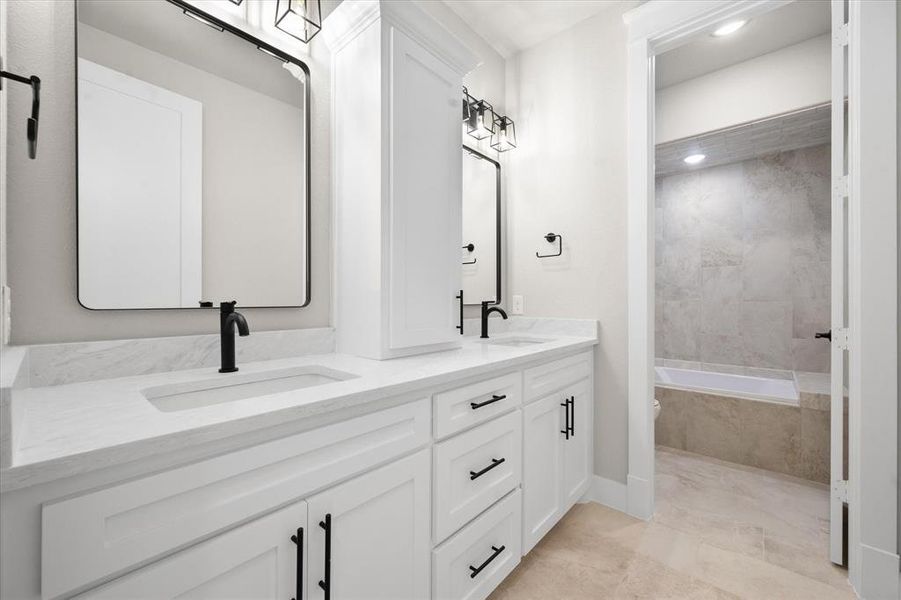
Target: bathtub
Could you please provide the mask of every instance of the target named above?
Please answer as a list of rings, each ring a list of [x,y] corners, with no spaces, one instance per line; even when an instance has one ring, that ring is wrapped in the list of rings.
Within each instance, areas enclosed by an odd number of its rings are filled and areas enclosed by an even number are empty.
[[[655,385],[662,387],[715,394],[794,405],[799,405],[799,393],[794,379],[781,379],[751,376],[660,366],[655,366]]]

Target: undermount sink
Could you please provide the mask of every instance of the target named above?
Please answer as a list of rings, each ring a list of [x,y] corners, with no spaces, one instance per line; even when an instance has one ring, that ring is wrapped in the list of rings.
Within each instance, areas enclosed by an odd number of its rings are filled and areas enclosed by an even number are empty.
[[[224,375],[220,377],[188,382],[158,386],[142,390],[143,396],[161,412],[174,412],[208,406],[272,394],[319,386],[355,378],[356,375],[319,366],[307,366],[269,371],[232,375]]]
[[[530,338],[524,337],[513,337],[507,338],[491,339],[485,342],[486,344],[503,346],[518,347],[530,346],[549,342],[553,339]]]

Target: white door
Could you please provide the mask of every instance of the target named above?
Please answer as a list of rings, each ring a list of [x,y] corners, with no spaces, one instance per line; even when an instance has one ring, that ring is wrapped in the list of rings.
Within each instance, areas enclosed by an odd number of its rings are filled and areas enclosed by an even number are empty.
[[[84,59],[78,59],[78,203],[79,299],[86,307],[98,309],[196,307],[201,299],[202,207],[202,103]]]
[[[831,147],[832,204],[831,217],[831,417],[830,462],[831,495],[830,504],[830,559],[837,564],[844,564],[844,517],[847,500],[847,474],[844,467],[846,425],[845,400],[848,370],[847,288],[848,250],[848,211],[847,207],[848,187],[846,151],[847,147],[846,105],[848,64],[847,57],[847,45],[846,0],[832,0],[832,53],[831,90],[832,100]]]
[[[564,403],[569,402],[569,435],[562,436],[563,452],[563,483],[564,511],[572,507],[585,493],[590,481],[593,448],[590,421],[592,417],[590,379],[584,379],[564,391]],[[564,415],[564,427],[567,419]]]
[[[282,600],[298,598],[297,592],[302,590],[303,550],[295,541],[300,533],[301,543],[306,536],[302,533],[307,531],[307,504],[301,501],[273,513],[221,534],[207,541],[180,552],[79,596],[86,599],[133,600],[141,599],[154,600],[172,599],[187,600]]]
[[[563,437],[565,408],[562,404],[562,394],[557,393],[532,403],[523,408],[523,554],[527,553],[553,526],[564,512],[562,488],[563,446],[561,441]]]
[[[399,31],[392,27],[390,136],[391,154],[390,168],[389,295],[389,347],[397,349],[456,341],[460,337],[457,330],[458,306],[455,298],[461,287],[462,191],[462,159],[460,149],[460,99],[462,80],[451,68]]]
[[[360,476],[308,499],[310,516],[307,597],[312,600],[407,600],[428,598],[430,586],[430,462],[429,449]]]

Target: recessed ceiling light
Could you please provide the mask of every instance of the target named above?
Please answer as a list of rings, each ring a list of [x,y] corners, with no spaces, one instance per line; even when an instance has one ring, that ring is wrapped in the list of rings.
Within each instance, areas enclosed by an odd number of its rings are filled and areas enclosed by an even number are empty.
[[[688,156],[683,159],[686,164],[692,165],[696,165],[705,160],[706,155],[702,154],[693,154]]]
[[[720,37],[729,35],[737,31],[747,24],[747,20],[738,20],[729,22],[722,25],[713,32],[713,36]]]

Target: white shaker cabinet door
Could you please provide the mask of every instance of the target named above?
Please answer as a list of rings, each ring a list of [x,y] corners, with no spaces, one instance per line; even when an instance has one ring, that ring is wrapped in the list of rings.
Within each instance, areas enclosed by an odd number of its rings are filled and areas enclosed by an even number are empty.
[[[564,512],[573,506],[585,493],[589,487],[592,467],[593,437],[593,424],[592,397],[589,379],[585,379],[563,391],[564,403],[569,399],[570,405],[569,410],[570,434],[562,436],[564,466],[563,473]]]
[[[554,394],[526,406],[523,410],[524,419],[523,489],[523,554],[527,553],[553,526],[564,512],[562,488],[563,448],[561,441],[563,436],[565,408],[562,404],[562,394]]]
[[[455,297],[461,287],[462,191],[462,158],[460,150],[460,94],[462,79],[454,70],[397,29],[391,27],[390,144],[390,229],[388,242],[390,259],[390,290],[389,347],[395,349],[452,342],[458,339],[458,305]]]
[[[298,533],[307,531],[307,504],[301,501],[273,513],[240,526],[85,593],[80,598],[95,600],[147,599],[152,600],[174,599],[185,600],[283,600],[297,597],[298,588],[302,586],[303,555],[295,540]],[[306,536],[301,533],[301,543]]]
[[[365,474],[321,493],[309,499],[310,525],[308,539],[308,599],[316,600],[407,600],[428,598],[430,587],[430,450],[423,451]]]

